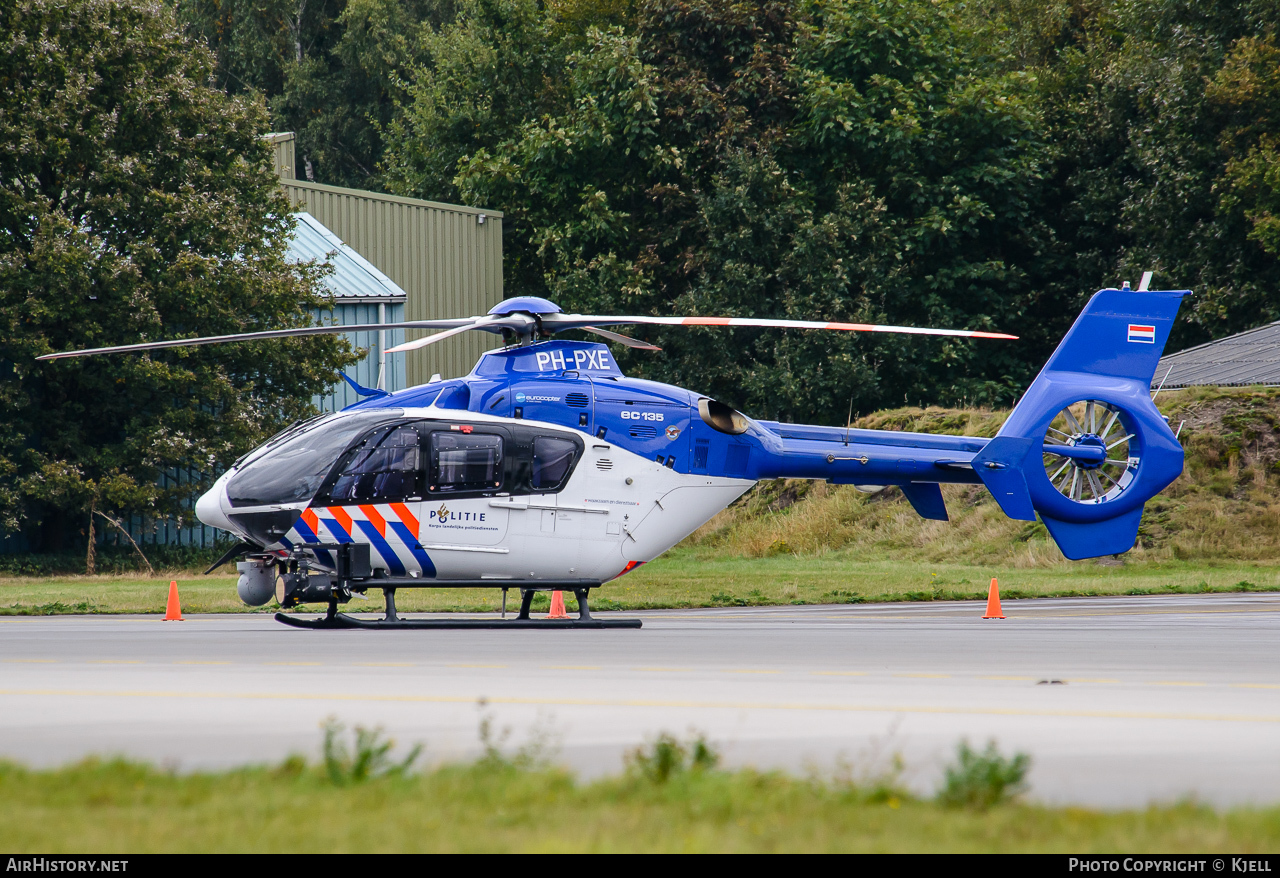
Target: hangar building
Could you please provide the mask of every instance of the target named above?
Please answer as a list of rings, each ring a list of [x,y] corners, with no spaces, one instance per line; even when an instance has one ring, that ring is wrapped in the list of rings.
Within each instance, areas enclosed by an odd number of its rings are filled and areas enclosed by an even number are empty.
[[[1257,385],[1280,386],[1280,321],[1165,356],[1160,360],[1151,386],[1171,389],[1195,386],[1240,386]]]

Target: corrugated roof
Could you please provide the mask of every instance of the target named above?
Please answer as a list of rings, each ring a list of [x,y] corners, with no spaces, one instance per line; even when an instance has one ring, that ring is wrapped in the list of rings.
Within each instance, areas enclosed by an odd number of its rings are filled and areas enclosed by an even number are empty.
[[[359,301],[402,302],[406,301],[406,292],[317,220],[305,211],[294,214],[298,221],[294,234],[287,249],[287,258],[293,262],[315,261],[319,264],[330,264],[334,271],[323,280],[337,299],[349,302]]]
[[[1280,321],[1163,357],[1159,363],[1151,385],[1172,388],[1204,385],[1223,386],[1268,385],[1280,385]]]

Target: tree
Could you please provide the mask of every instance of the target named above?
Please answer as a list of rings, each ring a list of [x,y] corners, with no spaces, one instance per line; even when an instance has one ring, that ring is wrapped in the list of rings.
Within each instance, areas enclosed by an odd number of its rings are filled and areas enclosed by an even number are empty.
[[[267,100],[275,129],[298,132],[299,176],[332,184],[369,188],[378,184],[385,134],[416,58],[419,30],[425,25],[441,26],[453,18],[454,0],[175,0],[180,20],[215,52],[217,82],[233,94],[261,93]]]
[[[975,16],[990,20],[986,57],[1035,75],[1036,98],[1045,115],[1043,137],[1053,146],[1043,201],[1051,208],[1052,271],[1041,278],[1052,299],[1138,277],[1143,270],[1154,270],[1158,287],[1194,290],[1169,344],[1173,350],[1280,318],[1280,260],[1266,248],[1269,180],[1276,92],[1274,33],[1280,10],[1275,0],[1057,0],[1042,6],[1021,0],[989,0],[975,4]],[[1025,52],[1005,52],[1000,41],[1020,33]]]
[[[390,126],[393,136],[385,161],[388,181],[395,192],[441,201],[456,201],[465,197],[455,181],[460,162],[481,149],[491,149],[514,138],[524,123],[561,110],[565,102],[564,73],[570,35],[557,27],[556,16],[535,0],[460,0],[454,20],[441,27],[422,30],[414,55],[420,60],[413,70],[403,109]],[[510,277],[512,254],[508,254],[506,273]]]
[[[1280,258],[1280,45],[1273,31],[1264,37],[1246,37],[1238,40],[1208,90],[1208,97],[1226,121],[1220,140],[1224,151],[1231,156],[1224,170],[1225,185],[1220,186],[1220,213],[1242,216],[1252,225],[1247,237],[1273,257]],[[1277,305],[1273,291],[1268,306],[1273,310]]]
[[[1026,76],[984,69],[968,57],[966,37],[945,7],[929,2],[780,2],[776,0],[647,0],[625,27],[587,28],[583,37],[561,44],[562,62],[532,39],[525,54],[499,52],[496,31],[459,25],[436,36],[432,58],[483,59],[470,69],[461,63],[424,68],[406,113],[405,139],[388,161],[411,191],[456,167],[455,185],[464,202],[500,205],[506,214],[507,283],[522,293],[546,293],[569,309],[813,318],[983,328],[1013,324],[1036,303],[1022,283],[1044,228],[1036,214],[1041,146]],[[666,352],[657,356],[621,354],[629,370],[689,386],[765,415],[844,421],[851,396],[859,412],[905,400],[1007,402],[1038,364],[1044,345],[1008,347],[806,333],[722,331],[654,332]],[[531,71],[518,89],[495,84],[490,58],[505,60],[509,71]],[[553,31],[552,15],[525,1],[526,32]],[[491,108],[499,93],[510,110],[472,125],[459,107]]]
[[[170,515],[245,450],[286,423],[312,412],[311,398],[332,384],[335,370],[354,361],[347,345],[333,337],[187,349],[159,353],[36,363],[34,357],[58,350],[311,324],[313,309],[326,306],[316,269],[288,265],[283,256],[293,220],[269,166],[266,110],[258,99],[231,98],[209,84],[214,62],[208,51],[185,38],[168,6],[132,0],[20,0],[0,11],[0,226],[0,419],[0,528],[39,527],[44,550],[59,550],[95,509]],[[194,484],[161,489],[157,477],[175,467],[196,472]]]

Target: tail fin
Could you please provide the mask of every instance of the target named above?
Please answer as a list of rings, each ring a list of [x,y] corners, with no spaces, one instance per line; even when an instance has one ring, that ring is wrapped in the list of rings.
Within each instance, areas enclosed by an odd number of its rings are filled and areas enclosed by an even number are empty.
[[[973,467],[1007,516],[1027,521],[1040,517],[1066,557],[1079,559],[1126,552],[1134,545],[1144,503],[1181,474],[1184,452],[1150,398],[1150,384],[1182,299],[1189,291],[1138,292],[1108,289],[1094,295],[999,432],[973,461]]]

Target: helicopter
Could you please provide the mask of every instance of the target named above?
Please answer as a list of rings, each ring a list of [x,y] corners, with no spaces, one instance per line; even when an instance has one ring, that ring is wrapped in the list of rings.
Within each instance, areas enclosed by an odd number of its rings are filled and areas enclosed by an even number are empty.
[[[320,619],[277,612],[280,622],[304,628],[640,627],[640,620],[591,617],[588,594],[667,551],[764,478],[818,479],[871,491],[897,485],[921,518],[947,520],[941,483],[984,485],[1008,518],[1041,522],[1066,557],[1075,560],[1127,552],[1134,543],[1145,503],[1182,473],[1183,449],[1150,398],[1149,385],[1182,299],[1189,291],[1152,291],[1108,288],[1095,293],[993,439],[793,424],[752,418],[719,401],[682,387],[624,376],[607,344],[555,338],[568,329],[582,330],[635,349],[658,347],[603,327],[645,325],[885,332],[1002,340],[1016,336],[982,331],[731,317],[569,315],[550,300],[528,295],[507,299],[482,316],[388,324],[384,327],[439,331],[388,349],[392,353],[420,348],[470,330],[502,334],[507,345],[484,353],[468,375],[391,392],[353,385],[363,398],[346,408],[293,425],[235,462],[195,504],[198,519],[241,540],[209,570],[238,558],[238,595],[248,606],[327,604]],[[397,589],[481,587],[502,589],[502,619],[411,619],[396,613]],[[339,332],[345,327],[323,326],[153,342],[48,354],[40,360]],[[578,618],[531,619],[531,601],[538,591],[570,591],[578,598]],[[339,612],[339,607],[372,589],[384,591],[386,617],[369,621]],[[507,620],[506,597],[511,588],[521,593],[519,614]]]

